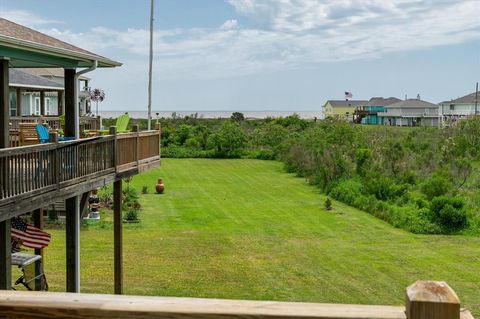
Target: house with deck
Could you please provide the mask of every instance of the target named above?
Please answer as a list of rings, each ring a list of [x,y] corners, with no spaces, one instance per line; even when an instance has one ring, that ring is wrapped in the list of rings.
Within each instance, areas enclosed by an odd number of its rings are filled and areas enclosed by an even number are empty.
[[[439,103],[440,107],[440,112],[442,116],[442,119],[444,126],[449,126],[468,116],[474,115],[479,113],[479,100],[480,94],[473,92],[473,93],[448,101],[444,101]]]
[[[354,122],[358,124],[373,125],[383,125],[383,117],[379,117],[378,114],[380,112],[384,112],[387,105],[390,105],[401,101],[400,99],[393,97],[386,98],[380,97],[372,97],[365,105],[357,106],[354,112]]]
[[[11,68],[9,71],[10,83],[9,104],[10,116],[58,116],[59,112],[59,107],[63,101],[63,85],[59,83],[32,74],[23,70]],[[43,98],[43,104],[41,101]]]
[[[115,292],[122,293],[122,218],[121,207],[122,179],[159,165],[160,161],[160,130],[140,132],[136,126],[131,132],[117,134],[115,127],[110,128],[109,134],[87,138],[80,138],[79,77],[98,68],[114,68],[122,65],[118,62],[64,42],[13,22],[0,18],[0,289],[10,290],[12,284],[11,271],[11,218],[26,214],[31,214],[37,227],[42,228],[42,208],[58,200],[64,200],[66,209],[66,292],[80,292],[80,213],[85,205],[90,190],[113,183],[114,201],[114,270]],[[17,88],[14,95],[21,95],[27,88],[15,82],[25,82],[26,75],[16,71],[25,68],[62,68],[64,85],[38,88],[40,92],[51,89],[58,92],[63,91],[64,100],[62,106],[64,117],[63,132],[68,141],[60,141],[56,129],[51,130],[49,142],[41,144],[17,147],[11,147],[11,136],[16,133],[12,122],[11,87]],[[45,108],[45,99],[40,99],[41,110]],[[19,119],[23,113],[17,108],[15,113]],[[35,84],[31,83],[29,89],[35,88]]]
[[[0,18],[0,317],[5,318],[29,318],[33,316],[38,319],[72,318],[142,318],[225,319],[230,318],[286,319],[290,318],[331,319],[375,318],[380,319],[474,319],[469,312],[460,308],[460,300],[452,289],[444,282],[418,281],[407,288],[405,305],[384,306],[228,300],[80,294],[80,212],[85,204],[85,196],[91,189],[113,183],[114,209],[113,219],[114,257],[114,290],[116,294],[123,294],[122,231],[122,179],[159,165],[160,161],[160,130],[138,132],[138,127],[129,133],[117,134],[115,127],[111,127],[108,135],[80,139],[78,99],[78,77],[97,68],[114,68],[122,65],[118,62],[74,46],[33,30]],[[66,291],[76,293],[24,292],[11,290],[11,218],[28,213],[33,215],[37,227],[42,228],[41,208],[58,199],[63,199],[67,210],[65,231],[66,281]],[[56,131],[52,131],[48,143],[19,147],[9,147],[10,126],[10,109],[9,100],[10,68],[61,67],[64,71],[64,133],[71,140],[59,141]]]
[[[440,124],[440,120],[439,105],[422,100],[418,97],[417,99],[409,99],[385,106],[384,112],[378,112],[377,115],[382,118],[384,125],[395,126],[423,126],[438,127]]]
[[[353,121],[353,117],[355,109],[359,106],[365,105],[369,101],[363,100],[327,100],[323,107],[323,112],[325,117],[338,117],[349,121]]]

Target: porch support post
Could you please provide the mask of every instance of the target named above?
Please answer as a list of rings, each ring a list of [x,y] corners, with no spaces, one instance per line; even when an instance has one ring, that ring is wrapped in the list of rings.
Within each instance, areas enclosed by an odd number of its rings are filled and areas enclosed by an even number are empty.
[[[46,115],[45,112],[45,91],[41,90],[43,91],[40,91],[40,112],[41,116],[45,116]]]
[[[64,92],[62,91],[57,91],[58,109],[58,114],[59,116],[64,114],[64,107],[63,109],[64,101]]]
[[[80,208],[78,196],[66,199],[66,292],[80,292]]]
[[[113,196],[114,224],[114,294],[123,294],[123,245],[122,212],[121,206],[122,206],[122,179],[114,182],[113,189]],[[116,153],[117,155],[116,131],[116,127],[112,126],[109,130],[109,134],[115,136],[114,151],[114,162],[115,168],[117,164]]]
[[[39,277],[41,273],[42,269],[41,265],[43,264],[44,266],[44,258],[43,249],[35,249],[35,255],[39,255],[43,257],[42,258],[41,262],[36,262],[35,265],[35,277],[37,278],[35,281],[35,289],[36,291],[40,291],[42,286],[42,282],[43,278]],[[43,209],[36,209],[33,213],[33,220],[34,226],[38,228],[39,229],[43,229],[44,227],[44,222]]]
[[[9,148],[9,68],[9,60],[5,58],[0,58],[0,148]],[[11,235],[10,237],[11,225],[10,220],[7,220],[0,222],[0,289],[5,290],[11,290]],[[0,167],[0,170],[6,171],[6,167]],[[2,174],[2,179],[6,177]],[[0,180],[3,185],[4,181]]]
[[[16,114],[17,116],[21,116],[22,114],[22,99],[21,90],[22,89],[18,88],[16,90]]]
[[[66,199],[66,278],[66,288],[67,292],[80,292],[80,201],[78,196]],[[78,128],[75,124],[75,112],[78,112],[77,100],[75,90],[75,69],[65,69],[65,105],[65,126],[64,131],[66,136],[71,137],[76,135]]]
[[[75,112],[78,112],[78,102],[76,97],[75,86],[75,77],[76,69],[65,69],[65,86],[64,84],[65,92],[65,102],[64,106],[65,116],[65,127],[64,132],[66,137],[75,137],[75,133],[80,129],[75,125]]]
[[[122,218],[122,212],[121,208],[122,202],[122,180],[114,181],[114,294],[123,294],[123,241]]]

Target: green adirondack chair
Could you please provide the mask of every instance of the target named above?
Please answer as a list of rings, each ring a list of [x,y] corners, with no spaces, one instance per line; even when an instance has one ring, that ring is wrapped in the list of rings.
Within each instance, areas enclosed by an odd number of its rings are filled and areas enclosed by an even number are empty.
[[[117,117],[115,124],[115,125],[117,129],[117,133],[122,133],[129,132],[129,130],[127,129],[130,119],[129,115],[126,113]],[[87,136],[92,135],[107,135],[109,134],[109,130],[99,130],[97,131],[92,130],[88,131],[84,131]]]

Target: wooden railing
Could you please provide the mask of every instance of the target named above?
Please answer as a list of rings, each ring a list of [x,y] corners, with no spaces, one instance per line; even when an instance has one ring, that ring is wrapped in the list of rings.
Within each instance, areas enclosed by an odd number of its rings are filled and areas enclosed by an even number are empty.
[[[418,282],[407,289],[406,306],[380,306],[329,304],[259,301],[155,297],[59,293],[0,291],[0,317],[20,319],[25,318],[49,319],[62,318],[76,319],[85,318],[138,318],[147,319],[151,318],[192,319],[232,319],[236,318],[273,319],[291,319],[295,318],[312,319],[474,319],[468,311],[460,309],[460,302],[453,291],[447,286],[449,291],[445,291],[443,283],[429,282],[435,290],[431,291],[428,287],[419,287],[423,282]],[[414,288],[421,288],[417,292]]]
[[[147,164],[153,160],[160,158],[160,136],[159,131],[155,130],[154,131],[134,132],[121,134],[117,135],[117,158],[116,166],[121,170],[130,168],[136,166],[138,166],[140,170],[143,170],[144,164]]]
[[[19,123],[32,123],[47,124],[49,128],[56,129],[61,129],[60,118],[57,116],[43,116],[45,117],[37,116],[15,116],[10,118],[10,130],[19,130]],[[100,117],[82,116],[79,119],[79,123],[82,129],[91,130],[100,130]]]
[[[94,138],[55,143],[41,144],[37,145],[4,149],[0,149],[0,178],[2,182],[0,186],[0,203],[13,197],[19,198],[19,195],[26,195],[30,196],[36,192],[43,192],[77,183],[77,179],[82,179],[94,174],[114,172],[114,136],[109,136],[101,138]]]
[[[87,192],[94,181],[100,181],[104,183],[123,177],[130,176],[159,164],[160,131],[137,132],[89,138],[62,142],[54,142],[29,146],[0,149],[0,221],[8,217],[9,209],[16,206],[17,213],[21,210],[26,211],[39,203],[47,203],[62,196],[61,192],[68,190],[67,194]],[[83,185],[87,189],[73,187]],[[104,177],[108,176],[108,181]]]

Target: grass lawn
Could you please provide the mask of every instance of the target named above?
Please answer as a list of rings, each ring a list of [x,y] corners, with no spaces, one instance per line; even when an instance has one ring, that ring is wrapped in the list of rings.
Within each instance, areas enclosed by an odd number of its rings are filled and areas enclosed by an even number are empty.
[[[480,238],[463,236],[438,236],[414,235],[395,228],[365,213],[337,202],[333,202],[334,210],[328,212],[323,209],[325,198],[317,189],[306,184],[304,180],[283,172],[281,163],[270,161],[244,160],[164,159],[162,167],[134,178],[130,185],[140,191],[143,185],[149,185],[150,194],[141,196],[142,211],[140,224],[127,224],[124,229],[125,294],[183,296],[344,303],[379,304],[403,304],[405,288],[418,279],[445,280],[452,286],[466,306],[476,315],[480,315]],[[113,240],[111,216],[105,214],[105,221],[82,230],[82,271],[81,276],[83,292],[113,293]],[[64,289],[65,239],[64,230],[51,230],[53,242],[45,251],[46,271],[52,290],[60,291]],[[167,192],[163,195],[153,194],[156,177],[164,177]]]

